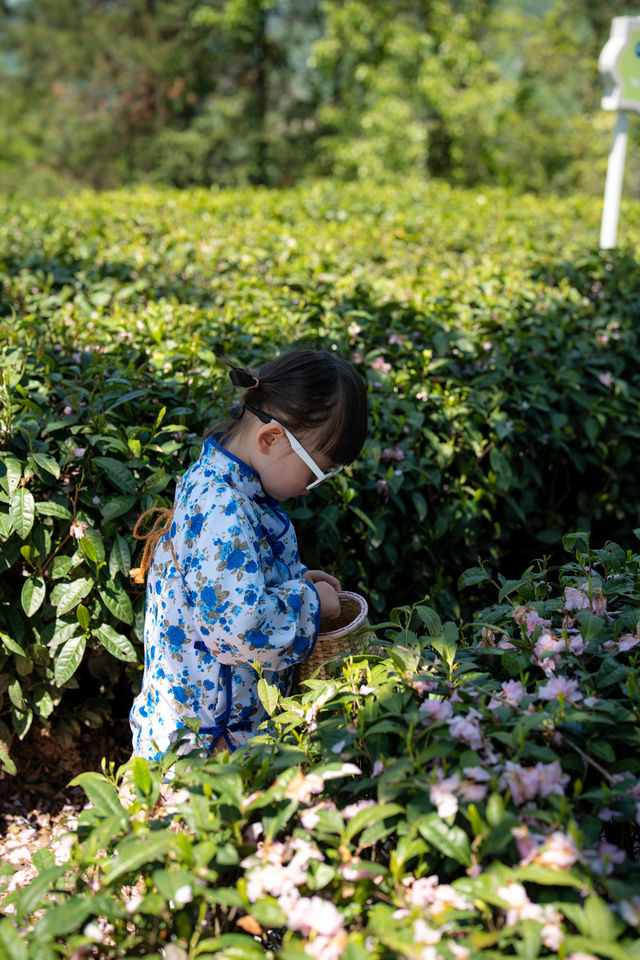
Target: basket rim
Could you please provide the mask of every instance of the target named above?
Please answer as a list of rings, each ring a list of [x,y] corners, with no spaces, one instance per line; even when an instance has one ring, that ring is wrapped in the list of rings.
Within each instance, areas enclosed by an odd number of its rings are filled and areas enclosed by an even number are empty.
[[[343,597],[353,599],[360,607],[360,611],[356,617],[349,625],[349,633],[358,628],[366,619],[368,611],[368,605],[366,599],[359,594],[352,591],[337,591],[338,597]],[[318,634],[318,637],[329,638],[338,638],[344,634],[346,627],[340,627],[330,631],[326,631]]]

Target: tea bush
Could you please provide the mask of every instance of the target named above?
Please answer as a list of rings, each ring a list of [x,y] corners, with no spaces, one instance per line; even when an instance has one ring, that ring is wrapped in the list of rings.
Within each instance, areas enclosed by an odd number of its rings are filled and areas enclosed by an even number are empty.
[[[131,529],[142,509],[171,502],[175,479],[197,455],[203,430],[231,401],[231,392],[218,352],[249,366],[294,343],[314,343],[352,356],[369,386],[372,432],[360,462],[301,505],[291,505],[305,562],[337,571],[346,585],[363,593],[378,614],[428,593],[440,615],[460,616],[455,578],[480,556],[507,573],[537,551],[557,551],[562,530],[590,528],[629,547],[630,530],[640,523],[640,483],[635,465],[639,439],[640,379],[638,371],[640,280],[633,244],[602,256],[593,247],[601,211],[594,200],[517,197],[498,190],[476,195],[435,183],[371,188],[320,183],[289,191],[127,191],[30,204],[5,199],[0,224],[0,574],[0,760],[11,770],[10,741],[36,723],[53,724],[63,740],[128,704],[139,680],[143,598],[127,577],[139,554]],[[638,238],[638,207],[628,206],[620,221],[631,238]]]
[[[364,960],[368,957],[460,960],[504,957],[633,960],[640,957],[638,718],[640,714],[640,554],[611,543],[592,550],[587,533],[573,533],[564,540],[574,559],[555,570],[534,562],[519,578],[490,581],[495,600],[460,629],[425,603],[394,609],[391,622],[376,627],[386,654],[354,656],[335,663],[329,680],[308,680],[304,692],[282,699],[262,680],[261,693],[272,728],[233,755],[168,757],[162,766],[141,759],[77,777],[90,802],[80,817],[69,862],[58,862],[50,850],[33,856],[39,873],[29,887],[11,891],[11,868],[5,867],[5,918],[0,923],[0,947],[11,959],[48,960],[65,955],[158,960],[241,960],[264,957]],[[487,579],[487,570],[477,566],[462,574],[461,589]]]

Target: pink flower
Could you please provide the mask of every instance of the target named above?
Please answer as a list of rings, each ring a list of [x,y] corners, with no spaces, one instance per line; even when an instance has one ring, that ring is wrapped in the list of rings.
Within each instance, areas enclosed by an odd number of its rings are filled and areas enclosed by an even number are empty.
[[[572,838],[561,831],[554,831],[546,841],[541,851],[535,858],[535,863],[553,870],[562,870],[569,869],[579,859],[579,852]]]
[[[86,451],[86,447],[76,447],[72,449],[72,454],[76,457],[80,458],[83,457]]]
[[[626,859],[626,855],[625,851],[606,841],[601,841],[595,850],[583,851],[583,857],[593,872],[601,876],[608,876],[613,872],[614,864],[618,864],[623,863]]]
[[[555,952],[559,949],[560,945],[564,939],[564,934],[559,924],[555,923],[550,923],[543,926],[541,933],[541,940],[543,945],[548,949]]]
[[[482,802],[486,797],[488,790],[486,785],[477,783],[474,779],[463,779],[460,785],[460,793],[463,799],[469,803],[475,803]]]
[[[557,760],[547,764],[540,762],[536,763],[535,769],[538,779],[537,793],[542,797],[547,797],[553,794],[562,795],[565,787],[569,780],[569,776],[562,773],[561,763]]]
[[[545,674],[549,676],[554,672],[558,665],[559,661],[559,656],[565,649],[565,644],[564,640],[556,638],[554,634],[547,630],[543,630],[535,644],[533,654],[531,661],[536,664],[542,667]],[[549,656],[549,654],[555,654],[558,656]]]
[[[384,361],[382,357],[377,357],[371,364],[371,369],[381,372],[389,372],[392,368],[390,363]]]
[[[386,479],[380,479],[376,481],[376,489],[378,493],[386,499],[388,499],[389,493],[388,487],[388,483]]]
[[[437,809],[438,815],[444,819],[456,815],[458,808],[458,799],[453,791],[458,789],[460,785],[460,778],[455,774],[451,777],[440,780],[430,787],[430,798],[431,802]]]
[[[538,689],[538,695],[540,699],[551,701],[557,699],[562,695],[564,699],[570,702],[576,702],[582,699],[583,695],[579,690],[579,682],[574,679],[570,679],[561,676],[552,678]]]
[[[626,922],[631,926],[640,927],[640,896],[634,896],[630,899],[621,901],[619,907],[621,915]]]
[[[581,590],[570,587],[565,587],[565,610],[570,611],[589,608],[589,600],[587,595]]]
[[[455,943],[457,942],[449,938],[447,945],[455,960],[468,960],[471,954],[470,949],[461,944]]]
[[[418,919],[413,923],[414,937],[414,942],[416,942],[432,946],[438,943],[441,939],[442,935],[441,931],[428,925],[424,920]]]
[[[332,770],[326,771],[322,774],[322,778],[326,780],[338,778],[347,775],[361,775],[362,771],[358,766],[352,763],[344,762],[338,770]]]
[[[609,372],[605,372],[598,375],[598,379],[601,384],[608,388],[612,386],[615,383],[613,375]]]
[[[314,896],[310,898],[300,898],[294,908],[289,915],[287,924],[290,930],[299,931],[303,936],[307,936],[313,931],[318,934],[331,938],[343,928],[343,918],[336,906],[332,903],[318,896]]]
[[[423,718],[424,722],[433,722],[449,720],[453,715],[453,708],[451,704],[448,700],[441,700],[429,698],[422,702],[419,708],[419,712],[425,715]]]
[[[409,888],[406,895],[407,901],[411,906],[423,909],[428,908],[431,914],[436,915],[448,907],[461,910],[473,909],[473,904],[460,895],[451,885],[445,884],[440,885],[438,875],[433,875],[415,880],[408,878],[403,881]]]
[[[543,915],[542,907],[530,901],[525,889],[521,884],[515,883],[511,883],[507,886],[501,887],[497,890],[497,895],[508,904],[508,908],[506,912],[506,922],[509,927],[514,924],[524,920],[531,919],[539,921]]]
[[[300,813],[300,822],[304,828],[311,831],[317,826],[320,821],[320,818],[318,812],[321,808],[321,804],[305,810]]]
[[[340,929],[336,934],[331,937],[320,935],[315,936],[314,939],[305,944],[304,950],[307,955],[317,960],[337,960],[343,953],[348,941],[348,934],[344,929]]]
[[[400,461],[405,460],[405,454],[400,446],[396,446],[395,448],[385,447],[381,454],[381,459],[385,460]]]
[[[455,716],[449,723],[449,731],[453,737],[467,743],[473,749],[479,749],[482,745],[482,731],[479,722],[480,714],[475,709],[471,708],[466,716]]]
[[[598,616],[604,616],[606,612],[607,602],[601,590],[597,588],[597,590],[592,591],[591,602],[591,608],[594,614]]]
[[[638,634],[626,634],[622,636],[617,640],[611,640],[604,643],[603,647],[611,650],[615,652],[626,652],[640,643],[640,630]]]
[[[324,787],[324,781],[322,777],[315,774],[309,774],[305,776],[301,771],[298,771],[286,787],[284,793],[285,797],[296,800],[302,803],[309,803],[312,795],[321,793]]]
[[[515,839],[520,859],[519,864],[520,867],[528,866],[536,857],[540,849],[539,841],[542,837],[532,834],[526,824],[521,824],[520,826],[512,828],[511,832]]]
[[[351,819],[362,810],[377,805],[373,799],[363,799],[363,800],[355,802],[346,806],[341,812],[343,817],[347,821]]]
[[[570,638],[569,645],[569,650],[576,656],[581,656],[584,652],[587,646],[587,645],[580,633]]]
[[[506,681],[501,684],[502,689],[500,693],[492,697],[487,709],[494,710],[506,704],[513,706],[518,706],[525,693],[522,682],[513,680],[511,681]]]
[[[530,606],[520,605],[513,608],[512,617],[524,627],[528,636],[531,636],[538,626],[549,627],[550,621],[542,618],[534,608]]]
[[[421,695],[434,691],[438,685],[436,681],[430,680],[425,680],[420,678],[416,678],[409,683],[413,689],[417,691]]]
[[[88,528],[88,523],[83,521],[75,520],[71,524],[69,530],[70,536],[78,540],[82,539],[84,535],[84,531]]]
[[[504,770],[501,777],[501,786],[508,787],[514,801],[517,805],[521,805],[525,801],[533,799],[537,793],[539,780],[537,771],[533,767],[526,768],[512,761],[506,761]]]
[[[413,906],[424,907],[435,902],[436,895],[435,891],[438,885],[438,877],[434,875],[413,880],[408,877],[404,882],[409,884],[409,889],[407,894],[408,902]]]
[[[354,856],[349,863],[344,863],[338,868],[344,879],[350,882],[355,882],[361,879],[370,879],[374,884],[378,885],[382,882],[383,878],[382,874],[376,874],[375,867],[370,861],[362,861],[360,857]]]

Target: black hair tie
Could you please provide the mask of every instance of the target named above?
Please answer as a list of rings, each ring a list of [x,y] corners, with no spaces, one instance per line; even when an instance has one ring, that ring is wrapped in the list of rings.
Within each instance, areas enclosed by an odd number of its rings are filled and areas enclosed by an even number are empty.
[[[255,388],[259,386],[259,381],[257,377],[240,368],[235,368],[235,367],[230,370],[229,375],[231,381],[235,386],[247,389]]]

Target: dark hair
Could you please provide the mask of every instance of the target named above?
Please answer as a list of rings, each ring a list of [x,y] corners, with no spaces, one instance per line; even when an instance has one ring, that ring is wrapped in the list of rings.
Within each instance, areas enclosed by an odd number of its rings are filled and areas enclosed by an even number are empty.
[[[298,349],[283,354],[252,372],[234,366],[222,358],[231,368],[229,376],[235,386],[245,387],[246,392],[231,418],[214,424],[206,434],[210,436],[215,433],[231,434],[244,410],[245,403],[270,414],[296,435],[317,429],[317,447],[336,464],[347,464],[356,459],[365,443],[367,428],[367,401],[365,384],[352,365],[341,356],[324,350]]]

